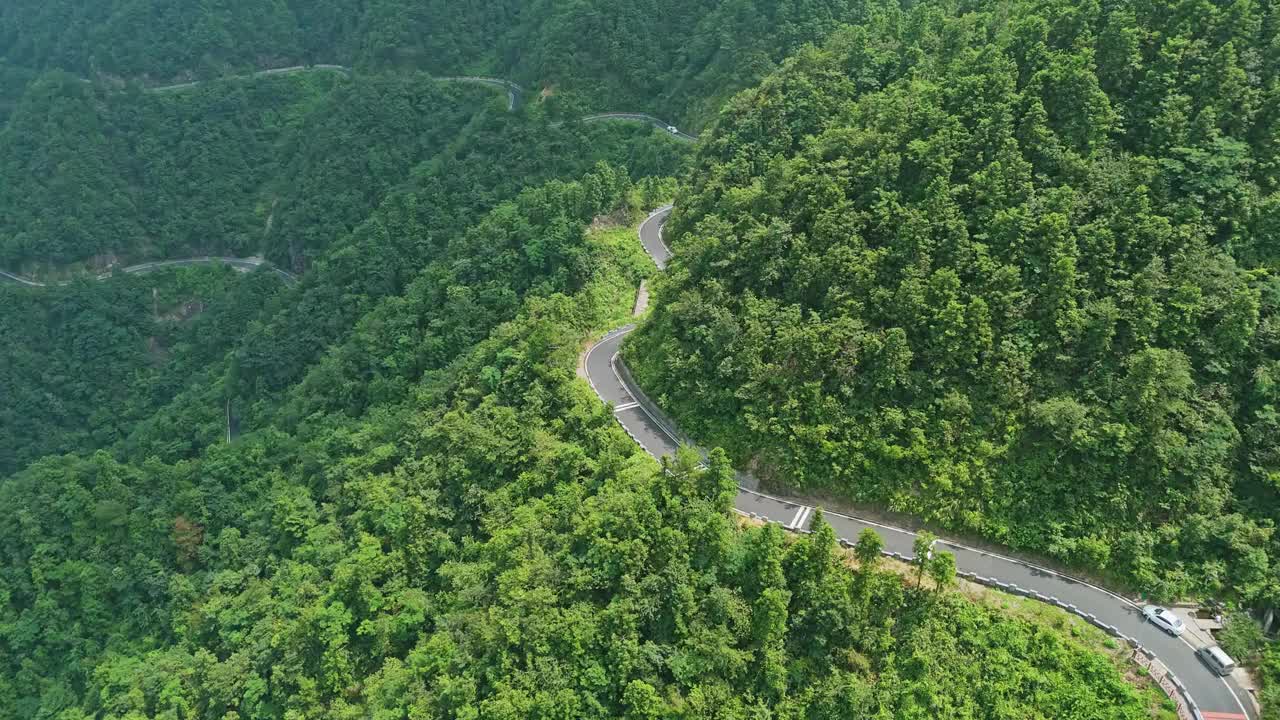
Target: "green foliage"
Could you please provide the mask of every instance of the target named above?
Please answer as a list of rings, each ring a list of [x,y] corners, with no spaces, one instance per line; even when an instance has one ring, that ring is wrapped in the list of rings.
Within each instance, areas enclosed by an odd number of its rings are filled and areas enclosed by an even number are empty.
[[[706,467],[689,451],[660,468],[636,447],[572,369],[582,340],[630,309],[639,249],[593,241],[580,222],[564,245],[529,254],[547,265],[499,262],[513,284],[572,277],[576,244],[594,271],[564,292],[526,293],[514,316],[474,338],[441,373],[428,373],[357,412],[316,407],[293,431],[271,426],[177,463],[99,455],[46,458],[1,483],[0,561],[0,718],[39,717],[582,717],[936,717],[1018,717],[1145,718],[1153,696],[1130,688],[1113,665],[1048,628],[1007,618],[954,595],[917,591],[889,572],[846,573],[831,529],[816,512],[811,536],[789,540],[777,526],[742,528],[731,513],[734,479],[723,453],[713,452]],[[494,210],[476,227],[494,230],[521,217],[548,230],[628,189],[608,167],[572,183],[550,183]],[[426,322],[425,308],[405,307],[403,319]],[[387,348],[367,345],[369,363]]]
[[[10,66],[0,62],[0,125],[6,122],[18,103],[35,74],[34,72],[21,68]]]
[[[20,260],[81,258],[109,251],[118,238],[140,238],[142,231],[128,188],[125,169],[115,160],[121,149],[93,104],[90,90],[69,76],[57,74],[33,83],[0,135],[0,218],[0,261],[13,268]]]
[[[947,552],[936,552],[929,562],[927,569],[929,575],[935,584],[935,590],[940,592],[954,583],[956,578],[956,564],[954,554]]]
[[[1259,700],[1262,706],[1262,720],[1275,720],[1280,717],[1280,643],[1271,642],[1267,645],[1257,672],[1260,682]]]
[[[883,540],[876,531],[870,528],[864,528],[858,538],[855,548],[855,555],[862,567],[873,569],[880,559],[883,548]]]
[[[281,172],[270,182],[272,220],[265,234],[266,255],[284,266],[303,271],[307,266],[306,258],[320,257],[330,244],[363,222],[389,192],[406,181],[415,167],[465,140],[459,136],[470,123],[475,123],[479,107],[492,107],[491,93],[474,86],[433,83],[422,73],[405,73],[376,76],[359,75],[355,82],[343,82],[303,118],[285,144]]]
[[[1246,613],[1237,611],[1227,616],[1224,629],[1216,635],[1224,651],[1239,663],[1255,665],[1262,659],[1266,644],[1266,638],[1259,624]]]
[[[433,83],[424,75],[359,76],[352,81],[333,74],[315,73],[210,83],[171,92],[111,91],[53,73],[32,84],[0,137],[0,264],[11,270],[40,263],[53,267],[99,255],[128,261],[200,254],[266,255],[300,272],[308,255],[315,256],[365,218],[389,191],[405,180],[413,168],[455,143],[465,124],[493,99],[483,88]]]
[[[196,74],[207,75],[227,67],[244,68],[259,58],[273,60],[300,56],[297,24],[287,3],[282,0],[216,5],[204,5],[162,0],[79,2],[72,0],[16,0],[0,7],[0,58],[19,66],[38,68],[57,67],[86,73],[92,69],[116,76],[168,78]],[[142,27],[152,32],[139,33]]]
[[[162,407],[189,384],[211,381],[206,368],[220,362],[227,346],[239,336],[247,319],[254,316],[282,284],[271,272],[243,276],[225,267],[180,269],[139,276],[127,275],[99,283],[85,281],[62,287],[32,288],[0,283],[0,333],[7,339],[0,351],[0,451],[0,479],[44,455],[91,450],[116,444],[134,425]]]
[[[850,573],[819,510],[807,538],[739,524],[730,511],[736,485],[728,454],[684,452],[660,465],[643,455],[572,369],[583,341],[629,316],[636,282],[653,273],[628,223],[668,195],[686,149],[648,126],[568,123],[588,107],[633,107],[698,119],[840,19],[866,22],[731,104],[673,229],[698,228],[706,245],[736,242],[745,223],[786,211],[822,230],[816,243],[773,219],[751,227],[742,265],[706,250],[660,285],[661,312],[706,317],[698,342],[772,344],[775,351],[716,358],[717,371],[765,378],[707,407],[718,412],[751,397],[798,414],[779,418],[749,407],[751,434],[789,432],[805,446],[782,454],[768,442],[761,468],[801,467],[836,486],[855,471],[868,488],[948,519],[976,506],[1006,533],[1023,530],[991,468],[1023,430],[1000,414],[962,390],[976,377],[1023,400],[1037,432],[1096,450],[1125,430],[1146,463],[1131,482],[1163,481],[1184,491],[1228,450],[1248,444],[1252,493],[1265,502],[1276,485],[1272,372],[1250,375],[1246,428],[1224,433],[1226,382],[1270,361],[1280,287],[1233,267],[1224,252],[1266,267],[1275,253],[1249,233],[1274,224],[1265,123],[1273,103],[1252,84],[1261,62],[1248,7],[1205,62],[1169,71],[1213,81],[1174,90],[1225,94],[1209,119],[1175,96],[1149,92],[1151,127],[1130,128],[1142,107],[1117,108],[1112,96],[1146,88],[1142,21],[1097,24],[1098,8],[1052,23],[951,22],[941,6],[905,12],[844,2],[479,3],[326,0],[320,3],[16,2],[0,9],[0,261],[48,274],[117,257],[257,252],[306,274],[286,289],[274,275],[203,271],[36,290],[0,286],[0,324],[13,345],[0,358],[0,476],[0,575],[0,718],[379,718],[1147,718],[1156,694],[1129,686],[1114,665],[1051,628],[1009,618],[947,592],[955,559],[937,552],[912,583],[873,568],[881,547],[874,533],[859,539],[860,572]],[[1205,558],[1230,552],[1232,575],[1266,586],[1268,529],[1242,510],[1212,524],[1189,522]],[[1104,524],[1087,536],[1063,525],[1052,538],[1063,554],[1155,570],[1153,533],[1115,541]],[[354,78],[319,72],[223,81],[158,93],[143,87],[307,61],[355,64]],[[533,90],[515,114],[486,88],[432,82],[420,72],[510,74]],[[965,39],[990,32],[1016,57],[965,55],[977,74],[931,64],[924,49],[964,53]],[[1117,348],[1119,360],[1095,396],[1069,396],[1069,373]],[[690,282],[704,271],[756,313],[744,328],[722,294],[706,302]],[[869,267],[834,243],[852,228],[876,228]],[[1150,194],[1131,203],[1094,177],[1107,162]],[[873,399],[888,418],[832,415],[831,397]],[[843,452],[852,417],[883,441],[874,452]],[[1027,245],[1044,282],[1027,292],[1012,257]],[[670,352],[673,372],[697,373],[712,354]],[[976,203],[991,236],[969,240],[965,210]],[[942,511],[929,503],[974,486],[995,492],[976,505],[959,492]],[[1044,392],[1030,393],[1032,367],[1055,378]],[[851,322],[870,305],[905,315]],[[787,296],[781,337],[765,330]],[[1075,237],[1076,221],[1097,217],[1096,234]],[[1129,263],[1105,278],[1109,248]],[[969,172],[994,156],[1008,172]],[[228,407],[242,435],[224,443]],[[986,272],[1001,295],[972,289]],[[876,283],[900,275],[908,280],[889,294]],[[834,368],[839,380],[810,380],[816,368]],[[909,466],[879,477],[886,456]]]
[[[733,91],[752,85],[803,44],[824,38],[840,22],[862,22],[866,4],[860,0],[781,0],[723,3],[715,0],[581,3],[571,0],[520,2],[459,3],[442,0],[326,0],[322,2],[255,0],[227,5],[194,5],[166,0],[105,0],[88,4],[74,0],[13,0],[0,9],[0,63],[43,71],[54,68],[105,81],[136,80],[152,85],[314,63],[341,63],[362,72],[421,70],[437,75],[485,74],[509,77],[536,92],[545,89],[572,109],[585,102],[595,109],[633,109],[707,120]],[[136,30],[144,27],[151,31],[145,39]]]
[[[925,572],[931,569],[934,556],[933,547],[938,538],[930,532],[922,530],[913,538],[913,555],[911,563],[916,566],[916,583],[918,587]]]
[[[627,191],[629,181],[616,175],[593,186],[528,192],[518,211],[494,216],[484,228],[466,229],[496,205],[517,196],[524,184],[581,173],[600,160],[633,162],[645,172],[671,173],[685,149],[638,126],[567,126],[549,131],[508,115],[483,88],[432,84],[420,76],[369,77],[332,87],[332,76],[300,76],[217,84],[165,95],[105,95],[133,126],[134,143],[147,149],[147,198],[129,222],[154,227],[157,241],[119,251],[149,256],[198,252],[249,254],[268,244],[281,262],[309,265],[301,283],[264,305],[267,293],[228,304],[215,329],[201,325],[190,337],[201,361],[172,365],[166,337],[148,347],[153,302],[136,283],[126,294],[121,278],[76,287],[74,304],[57,299],[73,291],[0,286],[16,298],[0,322],[13,327],[3,379],[9,402],[0,429],[0,475],[45,454],[124,444],[130,454],[181,459],[226,436],[228,406],[235,428],[269,424],[286,389],[304,378],[332,345],[344,343],[360,318],[387,301],[346,349],[335,350],[307,389],[347,363],[344,379],[290,406],[346,406],[358,411],[369,397],[391,397],[423,372],[434,371],[510,315],[525,292],[545,294],[582,283],[584,267],[540,274],[562,259],[556,240],[572,253],[571,233]],[[60,208],[25,180],[4,186],[21,199],[23,228],[50,229],[37,217],[43,202]],[[504,266],[480,264],[498,233],[509,239]],[[542,212],[559,222],[555,237],[537,235],[549,225],[528,218]],[[541,242],[540,261],[529,263],[521,244]],[[125,112],[130,102],[173,117],[160,122],[151,112]],[[350,359],[364,352],[389,355],[383,364]],[[217,294],[160,300],[162,310],[193,297],[212,302]],[[174,161],[179,150],[204,158],[197,164]],[[47,250],[60,247],[57,233],[41,240]],[[406,319],[419,311],[436,318],[429,322]],[[227,229],[217,243],[204,230]],[[658,188],[651,180],[637,188],[651,194]],[[246,204],[259,208],[237,221]],[[85,217],[84,227],[107,230]],[[448,138],[465,119],[467,130]],[[131,238],[108,233],[110,243]],[[73,186],[92,193],[93,182]]]
[[[804,49],[758,87],[731,100],[700,150],[666,231],[678,262],[655,287],[655,310],[624,351],[639,381],[693,433],[780,484],[834,493],[1055,558],[1157,595],[1234,594],[1250,602],[1274,603],[1279,454],[1277,244],[1271,241],[1277,177],[1275,25],[1263,4],[1089,3],[1051,2],[877,4],[864,24],[836,33],[822,49]]]

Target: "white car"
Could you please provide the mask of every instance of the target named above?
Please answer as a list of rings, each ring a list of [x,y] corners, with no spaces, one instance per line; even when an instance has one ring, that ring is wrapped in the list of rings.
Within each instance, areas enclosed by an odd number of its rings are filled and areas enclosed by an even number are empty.
[[[674,135],[679,133],[678,129],[674,125],[669,125],[665,128],[668,132]]]
[[[1143,610],[1144,617],[1154,625],[1176,637],[1182,635],[1185,630],[1185,625],[1182,619],[1166,608],[1155,606],[1145,606]]]
[[[1224,677],[1230,675],[1236,666],[1233,660],[1217,645],[1198,648],[1195,653],[1217,674]]]

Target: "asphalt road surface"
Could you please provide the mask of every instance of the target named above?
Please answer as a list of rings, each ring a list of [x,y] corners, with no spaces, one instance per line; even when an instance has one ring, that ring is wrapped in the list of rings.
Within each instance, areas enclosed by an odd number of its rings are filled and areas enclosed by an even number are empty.
[[[1187,688],[1206,720],[1243,720],[1247,715],[1244,691],[1210,672],[1196,657],[1191,643],[1170,636],[1146,622],[1136,604],[1104,589],[1022,561],[941,539],[938,544],[955,554],[957,569],[1035,591],[1076,606],[1083,613],[1090,613],[1153,652]],[[621,343],[634,326],[626,326],[611,333],[588,351],[585,363],[588,379],[602,400],[611,405],[619,422],[644,449],[655,457],[673,455],[679,445],[676,437],[680,432],[655,419],[637,399],[639,392],[622,379],[616,364]],[[799,530],[808,529],[813,509],[800,502],[759,493],[750,477],[740,476],[740,489],[735,502],[736,509]],[[871,527],[883,537],[886,550],[910,556],[915,535],[911,531],[824,510],[824,515],[839,537],[854,540],[864,528]],[[640,240],[659,268],[665,268],[672,254],[663,239],[662,228],[672,208],[668,206],[655,211],[640,227]]]
[[[1106,590],[1023,561],[975,549],[943,539],[938,543],[955,554],[958,569],[1035,591],[1075,606],[1080,612],[1091,614],[1153,652],[1184,684],[1207,720],[1242,720],[1248,716],[1243,691],[1231,682],[1215,676],[1199,662],[1189,641],[1167,635],[1144,620],[1136,604]],[[633,389],[620,377],[615,365],[622,340],[635,327],[627,326],[612,332],[587,352],[586,365],[587,376],[601,399],[612,406],[619,422],[647,452],[656,457],[673,455],[679,445],[678,429],[666,426],[640,404]],[[752,477],[739,473],[740,489],[734,505],[741,512],[778,522],[794,530],[807,530],[814,510],[798,501],[761,494]],[[864,528],[872,527],[884,538],[885,550],[911,556],[914,532],[828,511],[823,513],[839,537],[854,540]],[[669,205],[654,212],[640,227],[640,240],[659,268],[664,270],[672,254],[662,238],[662,227],[671,211]],[[169,266],[220,262],[248,271],[266,263],[256,259],[203,257],[145,263],[121,269],[122,273],[141,273]],[[519,103],[521,88],[499,78],[463,77],[437,79],[484,83],[507,90],[509,111]],[[642,121],[666,130],[667,122],[643,113],[606,113],[584,117],[581,121],[623,120]],[[347,73],[347,69],[333,64],[265,70],[253,75],[292,73],[315,68]],[[44,284],[0,270],[0,279],[36,287]],[[201,84],[197,82],[151,88],[155,91],[176,90]],[[277,268],[271,268],[289,282],[297,281],[293,275]],[[674,135],[686,141],[697,137],[677,130]]]
[[[350,69],[344,66],[332,64],[315,64],[265,69],[241,75],[224,76],[207,80],[202,80],[152,87],[148,88],[148,92],[161,92],[178,91],[198,87],[209,82],[213,82],[229,80],[238,80],[275,75],[285,75],[317,70],[337,73],[349,77],[351,73]],[[82,79],[83,82],[93,82],[87,79]]]
[[[499,78],[476,76],[453,76],[434,78],[438,81],[445,81],[468,82],[488,85],[496,87],[506,92],[508,97],[508,111],[513,112],[519,104],[523,93],[523,88],[513,82]]]
[[[654,116],[642,113],[615,112],[591,115],[581,118],[579,122],[590,122],[612,120],[634,121],[648,123],[660,129],[667,130],[673,126],[661,119]],[[677,129],[672,134],[679,139],[691,142],[697,140],[697,136]]]
[[[141,274],[170,267],[207,264],[225,264],[243,272],[251,271],[261,267],[266,267],[281,277],[286,283],[291,284],[297,281],[297,277],[259,258],[245,258],[202,256],[198,257],[148,262],[122,268],[95,276],[98,281],[109,279],[116,273],[125,274]],[[6,280],[33,287],[46,287],[50,284],[39,282],[0,270],[0,280]],[[51,284],[56,286],[69,285],[73,281],[59,281]]]

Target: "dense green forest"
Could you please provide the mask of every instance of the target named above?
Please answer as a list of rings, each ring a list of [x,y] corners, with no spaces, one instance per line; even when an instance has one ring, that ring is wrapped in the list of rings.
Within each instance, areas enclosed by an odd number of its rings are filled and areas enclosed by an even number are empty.
[[[395,74],[347,79],[335,74],[312,73],[211,83],[173,92],[110,91],[82,83],[64,73],[45,76],[30,86],[0,137],[0,267],[49,269],[94,256],[112,256],[126,261],[198,254],[265,255],[297,269],[368,215],[388,190],[402,182],[414,166],[443,151],[494,98],[493,93],[473,86],[433,83],[423,74]]]
[[[44,455],[89,451],[119,442],[137,422],[147,419],[187,385],[209,381],[205,370],[220,363],[228,346],[242,335],[243,327],[282,286],[279,277],[267,272],[242,276],[227,268],[194,268],[140,276],[123,276],[104,283],[79,282],[65,287],[32,288],[0,283],[0,337],[0,398],[0,479]]]
[[[194,438],[210,436],[223,422],[221,404],[229,397],[249,428],[277,423],[284,397],[322,358],[328,368],[346,367],[307,402],[321,403],[331,396],[350,396],[344,403],[357,415],[364,406],[355,400],[370,393],[404,391],[404,379],[438,365],[465,348],[452,345],[511,317],[517,300],[530,290],[543,293],[564,288],[565,276],[534,283],[528,276],[505,277],[514,266],[494,267],[497,237],[523,243],[530,231],[520,215],[498,215],[477,227],[488,211],[522,194],[524,186],[582,174],[600,160],[627,165],[650,177],[638,184],[639,196],[655,203],[653,175],[671,173],[685,152],[684,146],[641,126],[570,127],[553,136],[496,112],[472,126],[466,139],[414,169],[411,178],[387,197],[371,215],[333,245],[292,290],[243,328],[243,335],[228,348],[219,384],[195,387],[142,422],[126,441],[132,453],[172,458],[189,457],[204,446]],[[380,343],[355,355],[341,343]],[[407,313],[419,313],[412,319],[387,319],[385,313]],[[203,428],[198,434],[184,429]]]
[[[558,2],[475,6],[435,2],[238,3],[234,7],[158,2],[67,2],[11,3],[0,9],[0,118],[10,118],[0,132],[0,267],[48,275],[66,271],[69,264],[197,253],[262,254],[299,272],[341,233],[354,227],[417,164],[441,151],[493,96],[492,90],[461,84],[431,84],[427,74],[483,73],[512,78],[527,86],[525,114],[554,121],[573,120],[593,110],[647,110],[699,125],[734,91],[754,83],[803,42],[822,37],[839,21],[858,22],[864,13],[861,2],[726,4],[716,2],[594,5]],[[354,75],[320,72],[217,82],[166,92],[143,92],[147,86],[248,74],[260,69],[318,62],[351,65]],[[142,26],[155,28],[157,41],[136,36]]]
[[[1156,693],[1127,685],[1116,666],[1071,634],[1019,619],[866,563],[851,572],[820,519],[811,538],[789,543],[777,527],[741,528],[730,513],[734,476],[721,453],[703,470],[689,454],[663,472],[631,442],[572,370],[582,339],[627,317],[636,282],[653,268],[628,233],[584,232],[591,219],[645,198],[623,175],[603,166],[575,183],[552,181],[492,210],[475,225],[476,232],[508,228],[512,254],[489,273],[516,288],[531,287],[511,319],[462,342],[457,358],[352,418],[339,393],[290,431],[282,425],[253,432],[191,460],[117,459],[105,453],[44,459],[0,484],[0,501],[13,510],[0,519],[4,605],[0,607],[0,717],[508,717],[749,718],[771,713],[783,717],[1059,717],[1065,707],[1081,718],[1147,718],[1164,711]],[[363,326],[340,356],[379,360],[377,329]],[[381,304],[375,326],[418,322],[420,309],[407,302]],[[309,403],[335,385],[319,370],[315,381],[298,384],[295,401]],[[458,281],[471,272],[472,256],[463,254],[451,266]],[[487,324],[483,308],[469,317]]]
[[[670,168],[674,141],[639,142],[652,134],[642,127],[604,127],[507,117],[503,98],[491,88],[463,83],[437,83],[421,73],[396,73],[348,78],[332,73],[303,73],[221,81],[171,92],[115,91],[89,85],[57,73],[33,82],[0,138],[0,268],[48,277],[68,274],[83,265],[207,254],[243,256],[260,255],[300,273],[366,219],[389,194],[425,174],[441,177],[440,169],[448,160],[471,156],[461,177],[447,179],[453,190],[466,180],[477,204],[511,196],[510,183],[537,179],[569,163],[614,156],[642,174]],[[587,155],[564,160],[553,153],[575,144],[588,146]],[[632,137],[630,149],[615,151],[616,143],[595,138]],[[489,176],[494,162],[510,165],[505,179]],[[433,201],[446,207],[466,201],[444,196]]]
[[[13,67],[0,63],[0,127],[6,121],[20,100],[28,85],[33,80],[35,73],[19,68]]]
[[[299,175],[329,199],[293,222],[287,218],[299,210],[282,206],[273,237],[308,242],[318,257],[296,287],[284,288],[267,303],[264,296],[229,297],[232,322],[214,332],[200,318],[191,337],[202,344],[199,357],[180,361],[147,348],[159,333],[149,279],[168,276],[120,277],[61,289],[0,285],[5,313],[0,320],[16,343],[6,347],[1,371],[5,421],[0,425],[0,471],[10,472],[46,452],[80,451],[119,443],[132,453],[170,458],[189,457],[226,434],[226,407],[229,401],[237,424],[248,428],[272,423],[283,392],[305,376],[331,346],[344,340],[364,315],[383,303],[406,302],[425,315],[419,332],[440,332],[447,325],[469,337],[511,317],[513,304],[531,283],[526,279],[516,291],[474,274],[459,281],[451,275],[451,259],[490,252],[486,231],[514,236],[521,231],[491,222],[487,227],[470,229],[489,208],[516,196],[524,185],[583,172],[598,160],[624,163],[642,173],[671,174],[685,151],[683,146],[642,126],[569,126],[547,135],[500,112],[481,112],[467,122],[464,134],[442,143],[439,152],[403,173],[407,176],[372,207],[364,193],[380,181],[341,177],[360,191],[343,210],[362,219],[349,231],[336,227],[336,199],[344,183],[333,178],[349,167],[352,176],[370,170],[361,143],[310,133],[316,155],[327,155],[324,166]],[[424,358],[393,366],[393,358],[361,361],[388,374],[422,373]],[[467,346],[455,347],[456,334],[435,340],[434,364]],[[176,299],[205,301],[206,310],[218,307],[213,290]],[[487,325],[473,315],[450,316],[453,311],[484,307]],[[162,285],[159,306],[163,309],[174,304]],[[393,325],[379,330],[384,336],[416,325]],[[473,281],[479,294],[473,298],[461,287]],[[335,225],[320,225],[310,221],[321,217]],[[376,329],[379,315],[363,322]]]
[[[699,437],[727,448],[734,459],[775,484],[877,505],[1054,558],[1158,596],[1209,595],[1264,607],[1280,603],[1280,539],[1273,534],[1280,505],[1280,268],[1277,134],[1280,102],[1277,24],[1270,3],[1140,3],[1015,2],[998,4],[924,3],[904,12],[891,6],[790,61],[786,68],[726,106],[711,139],[703,143],[668,230],[678,263],[658,289],[655,315],[626,350],[641,381]]]
[[[808,0],[657,2],[355,0],[195,3],[166,0],[14,0],[0,5],[0,267],[54,280],[110,264],[198,254],[262,255],[300,278],[208,267],[39,288],[0,284],[0,718],[334,718],[1109,719],[1171,718],[1171,706],[1100,632],[1050,608],[1030,617],[1001,596],[957,590],[946,552],[918,572],[880,561],[873,533],[845,552],[818,513],[808,536],[733,516],[733,464],[775,485],[898,512],[1035,553],[1155,596],[1217,595],[1257,610],[1279,605],[1280,349],[1277,21],[1270,3]],[[698,437],[725,448],[659,465],[635,446],[573,368],[588,340],[629,320],[640,280],[654,288],[653,309],[624,351],[641,382]],[[1280,707],[1280,651],[1240,612],[1222,641],[1243,661],[1263,665],[1267,712]],[[637,219],[674,196],[672,271],[660,277],[634,239]],[[572,122],[600,110],[651,111],[705,132],[694,148],[645,124]],[[432,79],[457,73],[510,77],[529,90],[514,112],[495,88]],[[338,62],[353,71],[251,76],[259,69]]]
[[[862,0],[715,0],[583,3],[575,0],[498,1],[486,3],[433,0],[326,0],[319,2],[253,0],[228,4],[181,3],[174,0],[13,0],[0,7],[0,64],[31,70],[61,69],[77,75],[113,81],[134,80],[153,85],[310,63],[338,63],[365,72],[420,70],[437,75],[484,74],[508,77],[535,91],[568,94],[599,109],[634,109],[675,115],[686,121],[709,117],[729,94],[754,83],[804,43],[825,36],[840,22],[861,22],[864,13]],[[138,33],[139,26],[155,30],[145,38]]]

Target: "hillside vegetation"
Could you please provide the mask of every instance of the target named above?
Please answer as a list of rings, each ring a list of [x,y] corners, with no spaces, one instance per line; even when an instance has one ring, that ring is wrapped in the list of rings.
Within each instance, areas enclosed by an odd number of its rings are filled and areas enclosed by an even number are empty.
[[[771,482],[884,507],[1019,548],[1034,550],[1159,596],[1215,595],[1268,607],[1280,600],[1274,527],[1280,507],[1280,260],[1277,137],[1280,100],[1277,24],[1271,4],[1016,2],[992,5],[946,2],[875,11],[867,25],[842,31],[821,49],[804,50],[781,71],[728,105],[699,153],[666,234],[679,260],[657,291],[656,311],[625,351],[640,380],[699,437],[719,445]]]
[[[585,231],[589,220],[639,196],[623,176],[601,167],[579,181],[532,188],[486,215],[474,231],[511,230],[492,272],[513,288],[530,287],[510,321],[491,326],[484,310],[451,308],[459,323],[492,328],[455,342],[456,360],[353,412],[333,378],[346,363],[391,365],[398,353],[377,341],[377,328],[412,326],[430,316],[407,296],[368,314],[358,333],[291,394],[312,408],[302,424],[278,423],[179,462],[98,455],[50,457],[0,483],[0,551],[0,718],[293,717],[697,718],[810,717],[1060,717],[1145,719],[1164,711],[1155,691],[1127,685],[1116,665],[1068,634],[1013,618],[867,564],[851,573],[820,518],[812,537],[789,543],[777,527],[741,528],[730,513],[734,476],[721,452],[703,469],[690,453],[663,471],[626,436],[572,368],[583,339],[626,318],[636,282],[653,268],[637,244]],[[474,252],[450,257],[450,272],[460,281],[474,270]]]
[[[728,4],[716,2],[598,3],[589,8],[560,0],[470,7],[458,3],[336,0],[318,5],[257,0],[227,6],[155,2],[18,2],[0,8],[0,118],[9,120],[0,131],[0,267],[49,276],[76,264],[212,253],[238,255],[260,254],[299,273],[335,239],[356,226],[417,165],[442,152],[495,97],[492,88],[430,81],[431,76],[485,74],[509,78],[527,86],[522,114],[559,123],[604,110],[648,111],[694,126],[701,125],[732,92],[755,83],[802,43],[826,36],[839,22],[859,22],[864,4],[845,0]],[[334,62],[353,67],[353,74],[317,72],[233,80],[263,69]],[[205,83],[179,90],[144,93],[145,88],[197,80]],[[138,39],[138,27],[151,28],[155,39]]]
[[[280,277],[266,272],[243,277],[228,268],[200,268],[149,275],[116,277],[107,282],[35,289],[0,283],[0,334],[6,341],[0,344],[0,469],[0,479],[49,454],[90,451],[115,444],[187,386],[212,381],[207,369],[220,362],[228,346],[241,336],[244,323],[256,316],[281,286]],[[220,422],[209,434],[216,439],[226,424]]]
[[[43,288],[0,285],[0,561],[0,720],[544,719],[836,720],[1171,720],[1172,704],[1126,661],[1132,651],[1048,607],[1037,618],[954,591],[955,559],[942,551],[919,573],[881,564],[874,532],[843,552],[818,511],[807,536],[735,517],[732,459],[773,481],[864,500],[1049,554],[1161,594],[1230,591],[1261,606],[1270,602],[1278,441],[1275,249],[1275,28],[1269,5],[958,4],[828,0],[650,2],[355,0],[195,3],[166,0],[12,0],[0,8],[0,266],[59,278],[103,262],[189,254],[262,254],[300,277],[204,268]],[[648,389],[721,450],[656,463],[630,439],[573,367],[589,341],[629,320],[639,282],[656,287],[654,312],[625,351]],[[674,270],[661,278],[634,238],[635,222],[674,195]],[[646,124],[571,122],[597,110],[645,110],[714,128],[695,149]],[[432,79],[465,72],[514,78],[530,90],[514,113],[494,88]],[[257,69],[338,61],[355,70],[237,78]],[[199,78],[210,81],[175,91],[154,87]],[[1276,651],[1241,631],[1258,654]]]
[[[442,0],[326,0],[322,2],[251,0],[234,3],[184,3],[171,0],[13,0],[0,7],[0,63],[28,71],[56,69],[109,81],[134,80],[153,85],[310,63],[339,63],[363,73],[415,69],[437,75],[484,74],[510,78],[537,92],[545,88],[558,95],[567,94],[595,109],[630,109],[680,116],[681,121],[709,116],[730,92],[752,85],[804,43],[825,36],[840,22],[861,22],[864,3],[858,0],[749,0],[742,2],[652,0],[645,2],[550,0],[461,3]],[[140,26],[155,31],[147,39],[138,36]]]
[[[388,190],[403,181],[413,167],[445,149],[494,97],[481,87],[432,83],[425,75],[410,73],[347,79],[334,74],[314,73],[213,83],[165,93],[119,92],[84,84],[65,74],[52,74],[32,84],[0,135],[0,267],[46,269],[98,255],[132,260],[176,257],[195,254],[266,255],[297,271],[371,212]]]
[[[467,131],[413,169],[369,211],[355,203],[343,209],[360,218],[351,230],[310,222],[333,216],[337,202],[313,202],[314,212],[299,214],[297,224],[281,218],[275,239],[322,244],[296,286],[282,288],[269,277],[259,284],[230,286],[195,280],[204,274],[192,270],[183,295],[175,297],[169,273],[117,277],[60,288],[36,288],[0,283],[0,300],[9,311],[0,321],[11,342],[0,355],[10,361],[0,366],[0,387],[8,401],[0,411],[0,473],[11,472],[43,454],[120,447],[130,454],[174,459],[192,457],[226,436],[228,406],[235,426],[248,429],[272,424],[287,391],[364,322],[360,337],[382,344],[340,362],[356,364],[341,382],[309,397],[313,404],[344,394],[341,404],[358,414],[367,396],[384,397],[406,391],[404,381],[446,363],[498,323],[510,319],[521,296],[530,289],[544,294],[564,286],[564,276],[536,283],[527,277],[506,285],[509,266],[481,266],[460,277],[451,267],[455,261],[491,256],[498,233],[523,241],[529,232],[516,217],[490,221],[482,228],[470,228],[495,206],[516,197],[525,185],[581,174],[599,160],[630,164],[639,174],[672,173],[685,147],[638,125],[566,127],[548,136],[500,111],[482,112],[467,123]],[[205,311],[191,323],[169,323],[171,307],[198,300]],[[411,307],[423,317],[384,324],[385,305]],[[187,342],[187,326],[200,351],[196,357],[160,349]],[[349,152],[351,167],[366,167],[361,155]],[[326,232],[304,240],[300,227]],[[329,146],[314,138],[315,148],[341,149],[337,139]],[[206,324],[214,310],[226,314],[213,325]],[[373,183],[356,182],[362,199]],[[196,193],[191,204],[219,199]],[[316,168],[316,183],[332,179]],[[652,179],[639,184],[652,197]]]

